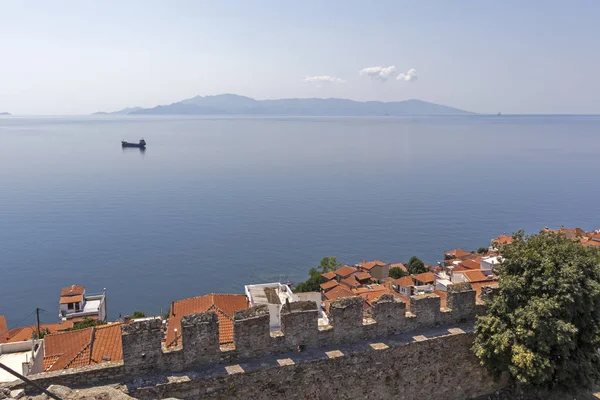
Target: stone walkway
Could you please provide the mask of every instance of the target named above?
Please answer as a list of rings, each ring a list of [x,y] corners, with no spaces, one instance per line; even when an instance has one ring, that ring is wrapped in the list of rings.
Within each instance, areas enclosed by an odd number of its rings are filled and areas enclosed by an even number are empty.
[[[131,389],[149,387],[160,384],[191,381],[199,379],[211,378],[233,374],[250,372],[262,369],[275,368],[289,365],[306,363],[318,360],[340,357],[372,351],[407,345],[411,343],[433,339],[439,337],[474,332],[474,327],[472,321],[450,327],[436,327],[413,331],[409,333],[404,333],[367,341],[360,341],[349,344],[334,345],[316,348],[309,348],[301,352],[292,352],[261,357],[234,364],[216,364],[179,373],[157,373],[136,379],[126,384]]]

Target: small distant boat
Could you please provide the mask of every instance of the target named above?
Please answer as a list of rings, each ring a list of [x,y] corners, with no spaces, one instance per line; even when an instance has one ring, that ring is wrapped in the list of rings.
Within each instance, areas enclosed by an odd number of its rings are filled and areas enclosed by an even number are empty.
[[[144,148],[146,147],[146,143],[144,139],[140,139],[138,143],[131,143],[123,140],[121,141],[122,145],[123,148],[128,147],[140,148]]]
[[[501,116],[501,114],[502,113],[498,112],[497,116]]]

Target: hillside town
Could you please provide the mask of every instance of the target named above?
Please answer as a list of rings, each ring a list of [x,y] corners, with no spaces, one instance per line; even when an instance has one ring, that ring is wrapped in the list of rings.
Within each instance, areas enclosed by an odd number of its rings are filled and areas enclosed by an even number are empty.
[[[219,320],[219,341],[222,347],[233,344],[233,321],[235,312],[259,305],[267,305],[270,317],[269,325],[272,333],[281,331],[281,309],[287,304],[299,301],[311,301],[317,304],[319,312],[318,325],[324,327],[329,325],[329,305],[339,298],[356,296],[362,299],[364,318],[369,317],[372,303],[385,293],[406,304],[406,311],[410,313],[410,296],[432,293],[440,297],[441,308],[446,307],[446,296],[453,285],[468,283],[479,297],[484,287],[498,286],[496,267],[502,263],[502,247],[512,243],[514,237],[503,234],[491,240],[489,247],[471,251],[455,249],[444,252],[443,261],[434,266],[422,264],[420,273],[412,273],[409,263],[368,260],[352,265],[342,265],[333,270],[321,273],[319,291],[297,292],[291,285],[277,282],[245,285],[243,294],[209,294],[173,301],[166,315],[148,316],[140,312],[112,321],[108,321],[106,290],[95,294],[89,294],[83,286],[73,285],[63,288],[58,295],[58,317],[56,323],[9,327],[4,316],[0,314],[0,362],[25,376],[122,360],[121,326],[132,321],[149,320],[160,320],[164,334],[162,344],[164,349],[176,348],[182,344],[181,317],[214,310]],[[600,247],[600,231],[586,232],[579,228],[561,228],[555,231],[545,227],[541,232],[556,232],[587,247]],[[14,376],[4,371],[0,371],[0,383],[15,380]]]

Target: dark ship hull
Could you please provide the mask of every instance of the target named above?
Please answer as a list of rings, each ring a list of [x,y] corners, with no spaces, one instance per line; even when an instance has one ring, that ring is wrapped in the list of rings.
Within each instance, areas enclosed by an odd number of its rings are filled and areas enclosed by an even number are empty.
[[[146,146],[146,145],[145,141],[141,141],[138,143],[132,143],[124,141],[122,141],[122,146],[123,148],[127,147],[138,148],[145,148]]]

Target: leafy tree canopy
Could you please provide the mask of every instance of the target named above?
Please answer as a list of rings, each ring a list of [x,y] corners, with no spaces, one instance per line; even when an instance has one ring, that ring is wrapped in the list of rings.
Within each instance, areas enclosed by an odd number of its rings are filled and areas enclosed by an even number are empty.
[[[567,389],[591,387],[600,377],[600,311],[600,254],[597,250],[586,247],[559,234],[545,233],[525,237],[522,231],[514,235],[513,243],[502,248],[503,263],[497,269],[499,276],[499,292],[490,302],[486,315],[479,317],[476,323],[475,353],[492,374],[497,376],[506,371],[519,383],[545,389],[563,388]]]
[[[342,264],[338,262],[335,256],[331,256],[333,257],[324,257],[321,261],[319,266],[318,269],[321,273],[325,273],[334,271],[342,266]]]
[[[36,340],[37,339],[43,339],[45,336],[46,335],[50,334],[50,332],[48,328],[42,328],[40,329],[39,338],[37,330],[34,330],[32,333],[32,339]]]
[[[489,248],[481,247],[477,249],[477,253],[479,254],[483,254],[487,253],[488,249]]]
[[[84,329],[90,327],[102,325],[106,324],[106,322],[99,320],[93,319],[86,317],[84,317],[82,321],[76,322],[75,322],[71,328],[66,329],[66,331],[70,331]]]
[[[146,314],[142,311],[134,311],[134,312],[131,317],[135,319],[138,318],[145,318],[146,316]]]
[[[320,291],[320,284],[324,283],[327,280],[320,275],[324,273],[333,271],[341,267],[341,263],[337,261],[336,257],[324,257],[321,261],[318,267],[309,269],[309,278],[305,281],[298,284],[294,288],[294,292],[307,292]]]
[[[424,265],[423,261],[422,261],[417,257],[415,256],[411,257],[411,258],[406,266],[408,271],[411,275],[414,274],[418,274],[426,272],[428,272],[428,270]]]
[[[402,269],[398,267],[394,267],[389,269],[389,276],[392,278],[397,279],[408,275],[408,273]]]

